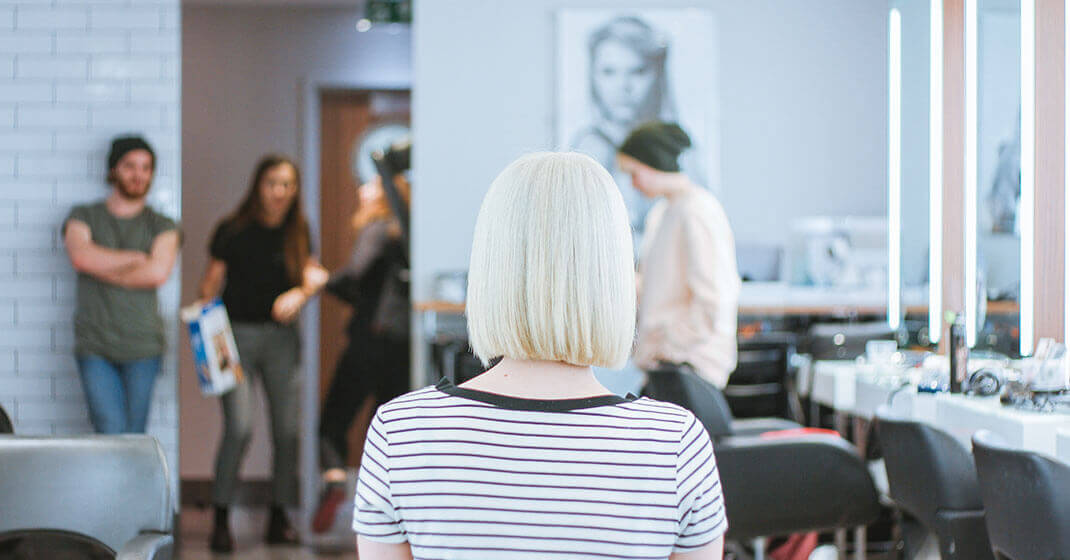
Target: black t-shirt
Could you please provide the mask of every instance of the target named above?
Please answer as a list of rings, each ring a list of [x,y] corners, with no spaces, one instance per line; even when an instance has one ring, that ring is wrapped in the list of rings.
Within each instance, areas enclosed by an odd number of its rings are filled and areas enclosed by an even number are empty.
[[[359,234],[349,261],[344,267],[332,273],[325,289],[353,307],[355,311],[347,328],[351,338],[367,336],[378,313],[386,284],[390,274],[396,273],[396,268],[407,268],[401,240],[389,234],[390,221],[380,220],[367,225]],[[399,320],[408,322],[407,315]],[[409,293],[398,294],[407,298]],[[387,320],[386,316],[378,319]]]
[[[249,322],[260,323],[272,321],[271,312],[274,301],[279,295],[296,286],[289,278],[285,264],[284,227],[268,228],[257,222],[238,224],[230,220],[225,220],[218,225],[210,243],[210,253],[213,258],[223,261],[227,265],[225,286],[221,297],[232,322]]]

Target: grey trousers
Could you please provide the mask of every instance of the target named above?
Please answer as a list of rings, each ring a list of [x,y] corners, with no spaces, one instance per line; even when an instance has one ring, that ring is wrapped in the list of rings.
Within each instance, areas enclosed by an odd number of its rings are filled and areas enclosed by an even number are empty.
[[[298,447],[298,402],[300,391],[300,381],[297,367],[300,356],[300,337],[296,327],[279,325],[274,323],[234,323],[233,329],[245,380],[220,398],[224,417],[224,432],[217,454],[213,500],[215,505],[226,506],[233,502],[237,486],[240,468],[251,438],[254,413],[254,382],[258,379],[263,384],[269,405],[273,446],[273,470],[272,491],[274,503],[286,506],[297,505],[296,470]]]

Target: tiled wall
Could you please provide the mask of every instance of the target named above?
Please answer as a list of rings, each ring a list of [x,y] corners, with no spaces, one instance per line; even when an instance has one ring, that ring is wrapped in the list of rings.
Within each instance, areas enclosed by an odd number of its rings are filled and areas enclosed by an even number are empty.
[[[72,352],[73,341],[71,321],[75,294],[75,276],[64,253],[59,234],[59,225],[72,204],[103,198],[109,192],[104,180],[109,139],[122,132],[144,133],[157,150],[158,167],[149,202],[159,211],[177,218],[180,213],[180,53],[179,0],[0,0],[0,404],[13,418],[18,434],[72,434],[92,431]],[[178,269],[160,293],[161,310],[168,328],[169,350],[154,394],[149,429],[163,444],[173,470],[177,474],[178,427],[176,377],[177,316],[180,274]]]

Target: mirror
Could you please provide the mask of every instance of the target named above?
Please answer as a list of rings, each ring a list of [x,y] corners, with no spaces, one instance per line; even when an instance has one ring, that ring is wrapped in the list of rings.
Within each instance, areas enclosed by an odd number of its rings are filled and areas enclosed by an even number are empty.
[[[851,26],[814,16],[808,7],[793,4],[778,22],[750,19],[722,24],[721,84],[721,176],[712,190],[724,207],[732,227],[743,286],[739,303],[741,331],[806,329],[811,322],[836,321],[884,322],[887,307],[889,269],[887,172],[889,4],[864,3],[850,13]]]
[[[940,333],[940,250],[930,249],[940,243],[939,197],[942,191],[941,163],[942,127],[941,117],[942,97],[942,0],[892,0],[889,13],[889,284],[889,326],[903,333],[908,346],[926,348],[938,341]],[[938,197],[935,204],[930,203],[934,194]]]
[[[1023,287],[1022,264],[1030,255],[1032,243],[1023,243],[1023,232],[1031,232],[1032,202],[1025,197],[1031,189],[1031,170],[1023,167],[1023,162],[1032,162],[1031,147],[1024,141],[1033,139],[1032,129],[1024,130],[1022,124],[1032,124],[1032,106],[1023,106],[1022,99],[1032,103],[1032,92],[1023,95],[1023,84],[1032,84],[1032,77],[1023,75],[1023,18],[1020,0],[977,0],[966,2],[966,197],[966,260],[965,307],[968,345],[976,349],[991,350],[1012,356],[1029,353],[1026,342],[1032,340],[1030,314],[1022,313],[1020,303],[1032,297],[1023,298]]]

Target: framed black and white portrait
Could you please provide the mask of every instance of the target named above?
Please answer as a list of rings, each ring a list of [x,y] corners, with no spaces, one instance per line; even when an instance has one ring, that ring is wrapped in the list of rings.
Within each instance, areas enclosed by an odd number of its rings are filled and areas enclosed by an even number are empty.
[[[719,176],[719,126],[715,21],[711,11],[700,9],[566,9],[556,12],[556,142],[561,147],[589,154],[611,171],[622,191],[634,232],[642,232],[644,218],[652,203],[632,187],[628,176],[620,172],[615,163],[616,149],[634,127],[652,120],[676,122],[691,136],[693,146],[681,158],[682,169],[696,182],[717,192]]]

